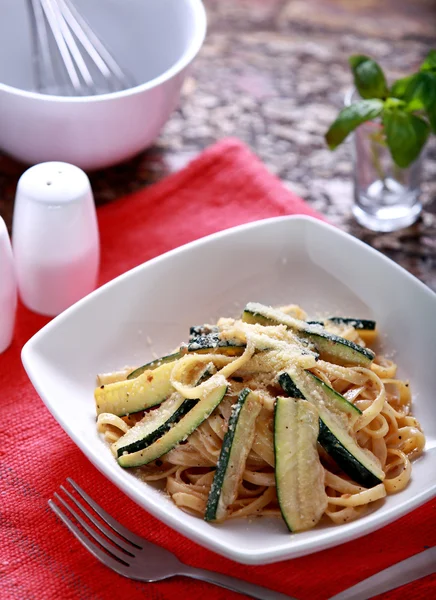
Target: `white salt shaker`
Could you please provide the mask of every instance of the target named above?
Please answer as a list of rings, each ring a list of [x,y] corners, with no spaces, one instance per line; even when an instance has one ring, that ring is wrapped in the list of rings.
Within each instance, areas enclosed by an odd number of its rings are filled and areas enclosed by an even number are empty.
[[[27,170],[20,178],[16,194],[12,236],[19,293],[24,304],[34,312],[54,317],[96,288],[99,264],[99,238],[95,207],[89,179],[81,169],[68,163],[58,162],[48,162],[36,165]]]
[[[17,301],[17,291],[15,271],[12,250],[8,232],[4,220],[0,216],[0,353],[6,350],[9,346],[12,340],[15,320]]]

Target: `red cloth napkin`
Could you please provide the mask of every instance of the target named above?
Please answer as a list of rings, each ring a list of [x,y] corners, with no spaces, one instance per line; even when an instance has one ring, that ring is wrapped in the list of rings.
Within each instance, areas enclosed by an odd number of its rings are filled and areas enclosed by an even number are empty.
[[[150,584],[143,584],[122,578],[99,563],[72,536],[48,508],[47,501],[68,476],[72,477],[105,508],[133,531],[173,551],[183,561],[194,566],[208,568],[243,578],[304,600],[326,598],[392,564],[436,544],[435,501],[429,503],[393,524],[358,540],[310,556],[266,566],[249,567],[237,564],[206,550],[173,531],[142,510],[100,474],[77,448],[50,415],[28,380],[20,361],[21,346],[49,320],[19,306],[14,344],[0,359],[0,428],[1,432],[0,491],[0,598],[7,600],[112,599],[202,599],[206,596],[212,600],[236,599],[242,596],[202,582],[181,578]],[[225,140],[208,150],[184,170],[155,185],[98,210],[102,247],[102,283],[140,263],[181,244],[222,229],[253,220],[293,213],[316,214],[303,201],[285,189],[242,144],[234,140]],[[383,596],[390,599],[435,597],[435,575]]]

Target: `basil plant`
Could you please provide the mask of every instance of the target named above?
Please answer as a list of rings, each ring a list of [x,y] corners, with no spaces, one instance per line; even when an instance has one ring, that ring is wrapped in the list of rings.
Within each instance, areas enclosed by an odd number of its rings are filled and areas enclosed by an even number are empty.
[[[382,69],[376,62],[367,56],[355,55],[350,57],[349,62],[353,73],[355,86],[360,98],[355,102],[341,110],[337,117],[325,135],[328,146],[332,150],[342,143],[353,130],[366,121],[378,120],[382,123],[384,142],[388,147],[394,162],[399,168],[406,168],[418,158],[431,132],[436,133],[436,50],[431,50],[416,73],[396,81],[389,87]]]

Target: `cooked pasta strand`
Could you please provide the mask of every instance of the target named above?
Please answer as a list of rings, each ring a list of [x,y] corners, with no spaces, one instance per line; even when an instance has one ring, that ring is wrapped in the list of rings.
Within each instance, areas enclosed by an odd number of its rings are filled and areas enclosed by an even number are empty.
[[[216,468],[235,402],[243,389],[255,390],[262,407],[255,421],[253,441],[249,438],[245,461],[240,472],[236,498],[228,508],[227,518],[280,515],[276,490],[274,434],[274,410],[277,396],[284,395],[277,378],[282,371],[308,370],[361,411],[356,420],[335,405],[335,417],[366,455],[380,465],[385,477],[384,481],[370,488],[359,485],[342,472],[326,451],[318,444],[328,503],[324,515],[335,524],[342,524],[360,517],[371,504],[405,488],[411,477],[411,460],[424,452],[425,437],[420,424],[412,414],[412,396],[409,383],[397,377],[397,364],[379,354],[368,366],[345,366],[319,358],[312,343],[284,325],[262,324],[221,317],[216,326],[207,326],[206,331],[217,331],[223,350],[213,346],[205,351],[191,351],[185,345],[185,354],[175,361],[171,373],[171,384],[183,398],[193,402],[200,401],[217,386],[226,383],[227,393],[215,409],[190,435],[157,460],[133,470],[141,480],[162,485],[178,507],[195,515],[204,516]],[[112,444],[128,433],[137,422],[153,423],[153,410],[123,417],[108,412],[98,415],[97,430],[108,444]],[[324,330],[364,346],[376,337],[374,330],[360,331],[349,324],[326,321]],[[127,368],[120,371],[98,375],[98,386],[126,379],[133,368]],[[281,309],[298,323],[306,320],[306,314],[299,306],[290,305]],[[207,364],[210,377],[199,381],[193,374],[204,371]],[[232,344],[238,344],[237,352],[225,354]],[[171,402],[162,405],[171,414]]]

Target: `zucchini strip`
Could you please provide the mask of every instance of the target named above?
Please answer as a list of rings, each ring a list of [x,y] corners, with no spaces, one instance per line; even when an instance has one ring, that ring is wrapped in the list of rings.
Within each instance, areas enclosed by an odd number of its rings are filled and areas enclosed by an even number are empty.
[[[309,402],[301,399],[278,397],[275,405],[274,426],[275,475],[278,500],[283,519],[291,532],[302,531],[313,527],[318,523],[327,507],[328,502],[324,482],[324,471],[319,458],[317,447],[317,441],[319,430],[318,412],[315,406]]]
[[[213,411],[218,405],[226,394],[227,388],[227,384],[222,384],[207,391],[200,401],[197,402],[186,415],[158,439],[144,449],[133,453],[125,453],[117,458],[119,465],[126,468],[139,466],[147,464],[159,458],[168,452],[179,443],[187,438]]]
[[[308,375],[302,371],[295,368],[290,368],[287,373],[306,400],[310,401],[318,408],[320,423],[318,441],[325,450],[344,472],[354,481],[367,488],[373,487],[384,481],[385,475],[377,459],[369,452],[361,448],[350,434],[339,414],[329,409],[321,395],[312,391],[308,388],[306,379]],[[286,393],[286,379],[282,378],[281,385]]]
[[[368,345],[370,345],[374,343],[378,335],[376,324],[374,320],[332,316],[327,318],[323,321],[307,321],[308,324],[315,325],[320,325],[324,326],[326,322],[330,322],[336,325],[347,325],[353,327],[357,332],[360,338]]]
[[[145,371],[140,377],[130,380],[119,381],[98,387],[94,393],[97,411],[97,415],[107,412],[120,416],[124,416],[150,408],[160,403],[171,395],[174,389],[171,383],[171,373],[174,366],[171,362],[163,365],[152,371]]]
[[[112,445],[112,449],[118,457],[124,452],[132,452],[141,449],[143,440],[162,427],[180,407],[184,402],[184,397],[175,392],[156,409],[148,413],[138,422],[132,427]]]
[[[327,360],[332,359],[342,365],[355,365],[368,367],[376,355],[370,350],[334,334],[329,333],[320,325],[311,325],[306,322],[292,317],[280,311],[258,303],[251,303],[246,304],[242,317],[243,321],[249,323],[259,323],[263,325],[273,325],[282,324],[298,333],[298,335],[313,343],[322,358]]]
[[[204,325],[191,326],[189,329],[189,340],[192,341],[200,336],[207,335],[213,333],[217,334],[219,332],[219,328],[215,325],[202,324]]]
[[[228,508],[236,499],[239,486],[242,480],[247,458],[254,440],[256,419],[262,406],[259,396],[246,387],[239,395],[229,420],[227,432],[224,437],[212,485],[209,494],[204,519],[208,521],[221,521],[225,519]]]
[[[147,370],[152,370],[168,362],[173,362],[181,358],[188,353],[216,353],[228,356],[238,356],[242,355],[245,349],[245,345],[229,340],[220,340],[218,333],[210,333],[195,337],[186,345],[180,347],[179,351],[155,360],[136,369],[128,375],[127,379],[133,379],[137,377]]]
[[[182,353],[179,351],[168,355],[164,356],[150,362],[132,371],[127,377],[128,380],[134,379],[142,375],[145,371],[149,371],[154,370],[167,363],[172,363],[182,357]]]
[[[292,373],[284,372],[279,375],[278,380],[281,386],[291,397],[309,399],[313,400],[313,396],[317,394],[317,406],[321,401],[328,408],[336,413],[346,413],[350,418],[350,424],[353,425],[362,413],[362,411],[312,373],[309,371],[301,371],[298,377],[298,387],[294,382]],[[296,377],[294,369],[294,378]]]
[[[355,329],[361,331],[374,331],[376,328],[376,323],[374,320],[364,319],[360,319],[345,317],[331,316],[322,321],[314,320],[307,321],[308,324],[314,324],[323,325],[327,321],[331,321],[332,323],[339,324],[350,325]]]
[[[137,423],[122,436],[112,447],[118,457],[125,453],[132,453],[146,448],[168,431],[188,413],[198,401],[198,399],[191,400],[185,398],[180,393],[175,392],[159,407],[150,413],[146,414],[143,419]],[[195,386],[204,381],[210,376],[210,365],[203,367],[201,375],[196,377]]]

